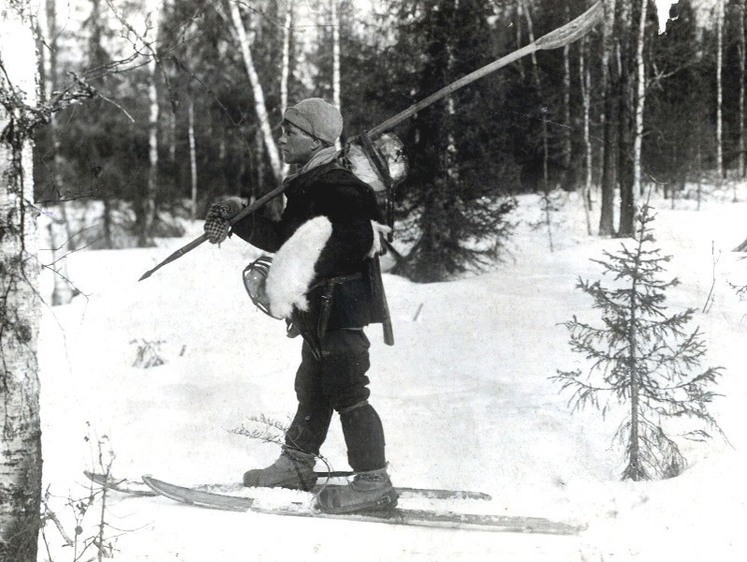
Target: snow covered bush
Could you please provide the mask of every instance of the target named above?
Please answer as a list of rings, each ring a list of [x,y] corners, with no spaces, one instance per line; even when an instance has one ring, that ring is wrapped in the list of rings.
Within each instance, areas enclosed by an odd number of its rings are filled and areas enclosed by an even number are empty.
[[[132,366],[145,369],[163,365],[165,362],[161,354],[160,347],[163,341],[151,341],[142,339],[132,340],[130,343],[137,346],[136,356]]]
[[[716,394],[709,390],[721,373],[721,367],[699,368],[707,349],[699,329],[689,332],[686,327],[695,312],[692,308],[668,314],[665,304],[667,290],[678,284],[678,280],[663,281],[659,279],[670,256],[662,256],[650,227],[654,217],[649,206],[644,206],[638,215],[636,237],[630,245],[623,244],[618,253],[604,252],[604,260],[592,260],[604,267],[604,274],[612,277],[615,286],[605,286],[599,281],[579,280],[577,287],[593,298],[593,308],[601,311],[601,324],[588,324],[575,317],[564,325],[570,330],[570,344],[574,352],[582,354],[590,364],[589,372],[560,370],[551,378],[561,384],[562,390],[571,392],[570,404],[574,410],[592,405],[606,415],[611,401],[615,400],[628,411],[615,436],[626,446],[626,464],[622,479],[639,480],[677,476],[685,466],[685,460],[671,432],[675,431],[683,438],[701,440],[711,437],[709,430],[721,433],[718,425],[706,408]]]

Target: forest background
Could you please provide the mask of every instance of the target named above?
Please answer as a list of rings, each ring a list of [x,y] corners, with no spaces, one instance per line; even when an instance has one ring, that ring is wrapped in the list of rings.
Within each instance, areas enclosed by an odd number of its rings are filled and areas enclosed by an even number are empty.
[[[567,23],[594,3],[580,0],[419,0],[415,1],[275,0],[232,3],[181,0],[48,2],[40,23],[41,74],[47,95],[83,85],[95,94],[92,100],[65,108],[37,133],[34,172],[37,203],[48,206],[58,226],[54,246],[70,251],[82,246],[105,248],[151,244],[153,237],[179,233],[169,216],[187,213],[199,218],[216,198],[234,194],[251,201],[278,185],[285,171],[275,147],[282,115],[287,105],[312,95],[340,104],[346,123],[343,140],[371,127],[455,80]],[[744,176],[744,1],[617,2],[607,1],[605,21],[577,43],[522,59],[428,107],[396,128],[411,166],[407,182],[397,191],[398,272],[416,281],[432,281],[496,262],[505,245],[512,194],[541,191],[549,196],[543,202],[550,214],[552,190],[584,190],[588,205],[601,204],[600,224],[588,224],[590,234],[626,236],[632,232],[636,203],[647,183],[675,198],[683,196],[687,179],[696,180],[711,171],[724,181],[729,173]],[[76,201],[90,206],[91,200],[100,201],[100,228],[76,231]],[[267,211],[279,213],[279,201]]]
[[[0,302],[4,408],[4,462],[0,467],[0,484],[14,502],[0,502],[19,525],[4,527],[4,535],[16,538],[38,528],[41,473],[36,345],[39,323],[38,269],[54,271],[53,304],[69,303],[77,290],[66,275],[66,255],[87,248],[118,248],[154,245],[154,239],[184,234],[181,218],[201,218],[214,200],[236,194],[250,202],[278,185],[286,171],[275,144],[284,108],[305,97],[321,96],[339,105],[346,120],[345,139],[371,127],[449,83],[567,23],[595,3],[582,0],[322,0],[193,1],[181,0],[12,0],[0,7],[0,149],[5,190],[0,198],[3,298]],[[540,193],[549,250],[553,250],[554,193],[578,190],[585,205],[588,235],[627,237],[633,235],[639,204],[653,188],[672,200],[699,197],[701,182],[736,188],[745,173],[745,0],[681,0],[675,3],[641,0],[605,0],[603,20],[582,39],[558,49],[533,54],[429,106],[396,127],[410,166],[408,178],[396,189],[394,272],[419,282],[439,281],[498,265],[510,242],[511,216],[517,194]],[[32,225],[39,213],[54,256],[48,263],[38,263]],[[263,211],[277,215],[283,202],[279,199]],[[28,161],[33,143],[33,183]]]

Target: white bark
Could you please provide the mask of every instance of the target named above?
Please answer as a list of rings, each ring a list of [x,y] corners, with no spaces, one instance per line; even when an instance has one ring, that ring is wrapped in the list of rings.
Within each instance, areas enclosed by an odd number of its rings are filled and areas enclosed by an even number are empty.
[[[188,137],[189,143],[190,165],[191,195],[191,214],[193,221],[197,217],[197,173],[196,150],[194,123],[194,101],[190,94],[188,109]]]
[[[523,47],[523,40],[521,30],[521,21],[523,5],[522,2],[516,2],[516,19],[514,23],[515,33],[515,42],[516,49]],[[521,59],[517,63],[517,67],[520,75],[523,81],[525,75],[524,73],[524,69]]]
[[[292,34],[293,14],[293,0],[287,0],[285,19],[283,30],[282,62],[281,69],[280,95],[281,99],[281,115],[283,115],[288,105],[288,84],[290,61],[290,42]]]
[[[565,174],[568,174],[571,166],[572,148],[572,138],[571,133],[572,129],[571,116],[571,79],[570,56],[570,45],[566,45],[563,49],[564,70],[563,79],[564,122],[565,126],[564,132],[563,163],[566,171]],[[570,8],[566,6],[566,20],[571,21]]]
[[[280,114],[283,116],[288,106],[288,87],[290,68],[290,45],[293,32],[293,12],[294,0],[287,0],[285,19],[283,30],[283,47],[281,69],[281,76],[280,89],[281,103]],[[282,175],[286,176],[289,170],[289,165],[283,162],[282,169]]]
[[[176,165],[176,152],[177,130],[177,119],[176,112],[172,106],[172,110],[167,112],[168,126],[169,160],[172,165]]]
[[[591,212],[592,168],[592,156],[593,156],[590,132],[591,85],[590,71],[586,63],[585,55],[588,42],[584,37],[579,46],[579,63],[580,87],[582,96],[583,112],[583,133],[585,152],[585,180],[583,190],[583,201],[588,235],[592,235]]]
[[[0,89],[6,97],[13,91],[15,100],[0,104],[0,131],[14,133],[0,137],[0,231],[4,232],[0,240],[0,292],[4,297],[0,302],[0,349],[3,353],[0,368],[2,395],[0,402],[0,418],[2,425],[0,438],[0,559],[18,562],[34,562],[36,558],[41,490],[41,453],[37,349],[40,309],[38,294],[39,263],[37,259],[35,211],[31,204],[33,200],[32,143],[31,131],[24,129],[24,120],[32,117],[26,109],[37,106],[38,67],[34,33],[35,25],[30,0],[15,0],[11,4],[5,3],[0,8],[0,53],[14,54],[0,59]]]
[[[598,233],[603,236],[611,236],[614,232],[614,209],[615,187],[615,155],[617,148],[613,141],[614,136],[612,132],[614,109],[611,102],[613,98],[611,68],[612,60],[616,53],[615,36],[615,22],[616,0],[607,0],[604,5],[605,15],[602,31],[602,48],[601,56],[602,64],[600,81],[601,81],[602,114],[600,119],[604,133],[600,186],[600,216]]]
[[[52,297],[52,305],[68,304],[72,299],[73,291],[69,279],[67,263],[64,254],[75,250],[71,226],[68,220],[61,173],[62,163],[59,153],[58,117],[54,113],[50,118],[49,129],[52,154],[51,176],[52,188],[49,196],[55,200],[60,216],[59,220],[51,220],[48,227],[55,273]],[[45,9],[39,11],[40,19],[40,29],[43,34],[46,46],[39,51],[44,61],[44,71],[43,75],[45,96],[48,101],[58,88],[57,73],[57,17],[55,0],[45,0]],[[62,256],[56,256],[60,252]]]
[[[146,191],[144,199],[143,221],[140,234],[140,244],[145,245],[149,242],[151,235],[156,213],[155,202],[158,189],[158,129],[160,113],[157,84],[158,63],[157,58],[157,48],[159,37],[161,14],[164,0],[148,0],[148,10],[151,26],[147,33],[148,44],[150,52],[147,66],[149,78],[148,87],[149,115],[149,166]]]
[[[263,89],[254,65],[250,43],[237,3],[229,0],[228,4],[234,29],[238,38],[243,59],[253,92],[257,117],[259,122],[265,148],[268,154],[273,173],[278,183],[282,182],[283,168],[278,149],[273,136],[266,107]]]
[[[67,268],[66,249],[68,246],[67,241],[67,237],[64,232],[64,219],[60,220],[49,219],[48,224],[48,235],[51,252],[51,265],[45,265],[53,270],[54,274],[53,289],[51,301],[52,306],[64,305],[70,303],[73,297],[73,289],[69,279]],[[61,208],[65,203],[60,203]]]
[[[636,50],[637,88],[634,121],[634,138],[633,187],[631,197],[631,203],[635,219],[637,203],[641,193],[641,179],[642,175],[641,162],[642,145],[644,121],[645,94],[646,84],[644,50],[647,0],[640,0],[640,14]]]
[[[333,104],[342,110],[341,103],[340,65],[340,42],[338,6],[338,0],[330,0],[331,4],[331,21],[333,40],[333,74],[332,78]],[[339,139],[336,142],[337,149],[341,147]]]
[[[722,141],[723,117],[722,112],[723,98],[722,75],[723,53],[723,19],[724,11],[723,0],[717,0],[716,9],[717,45],[717,51],[716,72],[717,82],[716,111],[717,115],[716,124],[716,150],[717,184],[721,185],[724,171],[723,162],[723,150]]]
[[[545,108],[541,106],[542,119],[541,136],[542,145],[543,189],[545,219],[548,235],[548,240],[550,251],[554,251],[551,216],[550,212],[551,206],[549,199],[550,190],[549,177],[549,143],[547,122],[545,112]],[[544,98],[542,91],[542,87],[536,53],[532,52],[531,57],[533,77],[540,101]],[[533,31],[533,22],[528,8],[524,4],[523,11],[526,19],[529,42],[533,43],[535,39]],[[526,0],[521,0],[522,5]]]
[[[745,132],[744,128],[745,122],[745,89],[746,69],[745,36],[744,18],[745,16],[745,0],[739,0],[738,11],[739,22],[738,26],[739,32],[738,46],[739,52],[739,62],[740,70],[739,74],[740,80],[738,118],[738,149],[739,153],[738,158],[739,179],[745,178]]]

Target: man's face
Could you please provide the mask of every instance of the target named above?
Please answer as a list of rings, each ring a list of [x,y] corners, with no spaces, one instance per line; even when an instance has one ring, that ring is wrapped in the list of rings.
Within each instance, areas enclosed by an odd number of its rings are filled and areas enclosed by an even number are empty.
[[[285,122],[282,125],[282,133],[278,141],[284,162],[288,164],[296,164],[303,165],[307,163],[320,146],[321,142],[303,131],[291,123]]]

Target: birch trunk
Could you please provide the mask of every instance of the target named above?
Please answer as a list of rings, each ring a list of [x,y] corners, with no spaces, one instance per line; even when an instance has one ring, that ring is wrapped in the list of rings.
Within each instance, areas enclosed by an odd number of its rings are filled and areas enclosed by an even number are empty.
[[[724,175],[722,131],[723,129],[723,93],[722,76],[723,54],[723,17],[724,13],[723,0],[717,0],[716,9],[717,52],[716,63],[716,86],[717,90],[716,103],[716,156],[717,178],[717,185],[721,186]]]
[[[229,0],[228,5],[230,11],[232,23],[238,38],[243,59],[253,93],[256,111],[265,148],[267,152],[275,178],[278,183],[282,182],[283,168],[278,149],[273,137],[265,102],[264,93],[255,68],[249,38],[236,2]]]
[[[340,42],[338,4],[338,0],[330,0],[331,4],[331,21],[333,41],[333,71],[332,82],[333,104],[342,110],[341,101],[340,66]],[[336,148],[339,150],[341,146],[339,138],[336,142]]]
[[[283,39],[281,71],[280,92],[281,103],[280,114],[283,116],[288,106],[288,95],[290,67],[290,48],[293,31],[293,5],[294,0],[287,0],[285,19],[283,30]],[[287,175],[289,168],[288,164],[282,163],[282,176]]]
[[[55,218],[51,218],[48,223],[48,235],[51,252],[51,265],[45,266],[53,270],[53,290],[51,300],[52,306],[58,306],[68,304],[72,301],[73,295],[73,290],[70,282],[66,264],[67,264],[66,255],[70,252],[67,251],[69,238],[64,234],[64,225],[65,219],[56,220]],[[63,209],[64,203],[60,202],[59,206]]]
[[[191,199],[191,216],[194,221],[197,216],[197,172],[196,149],[194,123],[194,101],[190,93],[188,104],[188,135],[190,162]]]
[[[151,242],[152,234],[156,211],[156,199],[158,188],[158,129],[160,112],[157,85],[157,72],[158,68],[157,53],[157,46],[159,38],[160,23],[160,16],[162,9],[162,0],[149,0],[148,7],[152,28],[148,33],[152,33],[149,45],[150,54],[147,66],[149,79],[148,87],[149,115],[148,129],[149,133],[149,165],[145,195],[143,199],[143,211],[142,222],[139,235],[139,246],[148,246]]]
[[[62,305],[70,303],[74,294],[69,280],[67,262],[64,255],[75,250],[71,225],[68,219],[61,174],[62,164],[59,148],[58,119],[54,113],[49,120],[50,148],[52,152],[51,179],[53,186],[51,192],[60,216],[49,221],[48,228],[55,274],[52,296],[52,305]],[[45,10],[39,12],[44,21],[40,28],[45,37],[46,47],[38,50],[44,59],[43,70],[44,91],[47,101],[58,90],[57,49],[57,13],[55,0],[45,0]],[[58,255],[61,251],[62,257]]]
[[[563,146],[564,186],[568,189],[576,186],[568,185],[571,183],[568,178],[571,176],[572,142],[571,103],[571,84],[570,45],[565,45],[563,49],[564,70],[563,79],[563,87],[564,119],[565,127],[563,131]],[[566,17],[567,21],[571,21],[570,8],[566,6]]]
[[[516,5],[515,20],[514,25],[515,31],[516,49],[519,49],[524,46],[521,28],[521,21],[523,10],[523,2],[517,2]],[[519,59],[516,63],[519,74],[523,80],[525,78],[525,74],[523,64],[523,59]]]
[[[544,203],[545,221],[547,229],[549,249],[552,253],[554,249],[551,218],[551,204],[549,198],[550,191],[549,178],[549,146],[547,122],[545,112],[545,108],[541,107],[542,118],[541,127],[542,157],[542,170]],[[534,52],[531,54],[532,74],[541,104],[544,99],[536,54]],[[523,11],[526,19],[528,36],[530,43],[534,43],[535,39],[533,31],[533,24],[530,12],[524,4]]]
[[[282,62],[281,71],[280,91],[281,105],[281,115],[283,115],[288,105],[288,83],[290,68],[290,47],[292,31],[293,17],[293,0],[287,0],[287,2],[283,32]]]
[[[541,131],[542,151],[543,158],[542,162],[543,170],[543,188],[546,194],[549,192],[549,171],[548,167],[549,153],[548,130],[544,107],[542,107],[542,127]],[[538,63],[536,53],[532,51],[531,58],[533,77],[540,101],[543,100],[543,95]],[[535,39],[533,31],[533,23],[530,12],[525,5],[523,5],[523,12],[526,20],[528,37],[530,43],[534,43]],[[524,4],[524,0],[520,2]]]
[[[586,64],[586,52],[588,41],[585,37],[579,45],[579,62],[580,88],[582,97],[583,111],[583,133],[585,152],[585,178],[583,190],[583,200],[587,231],[588,235],[592,235],[591,214],[592,163],[592,155],[593,157],[590,129],[591,87],[590,71]]]
[[[21,106],[35,107],[37,103],[38,64],[34,33],[35,25],[30,0],[17,0],[0,8],[0,52],[14,55],[0,59],[0,90],[4,98],[0,110],[0,165],[0,231],[4,232],[0,240],[0,290],[4,298],[0,301],[0,347],[2,351],[0,415],[2,426],[0,434],[0,559],[16,562],[36,562],[40,510],[42,465],[39,410],[39,386],[37,354],[40,308],[38,296],[38,265],[35,210],[33,206],[32,132],[26,128],[25,120],[34,118]]]
[[[175,107],[172,106],[172,110],[166,113],[168,121],[168,144],[169,162],[174,168],[176,165],[176,152],[177,130],[177,116]]]
[[[614,205],[617,164],[617,149],[615,145],[616,98],[618,93],[613,75],[614,29],[616,6],[616,0],[609,0],[605,5],[605,18],[603,28],[602,51],[602,95],[604,103],[604,108],[602,118],[604,132],[603,157],[601,185],[601,196],[599,234],[603,236],[611,236],[614,232]]]
[[[745,11],[745,0],[739,0],[738,11],[739,22],[738,26],[739,32],[738,44],[739,62],[739,97],[738,120],[738,162],[739,178],[745,178],[745,132],[744,128],[745,124],[745,83],[746,77],[745,29],[744,25]],[[735,202],[736,200],[736,190],[735,192]]]
[[[646,15],[647,0],[640,0],[640,15],[638,25],[636,52],[637,84],[635,113],[634,118],[633,187],[631,195],[632,217],[633,224],[635,224],[637,212],[637,204],[641,194],[641,182],[642,174],[641,165],[642,143],[644,123],[644,116],[646,85],[646,74],[644,54]]]

